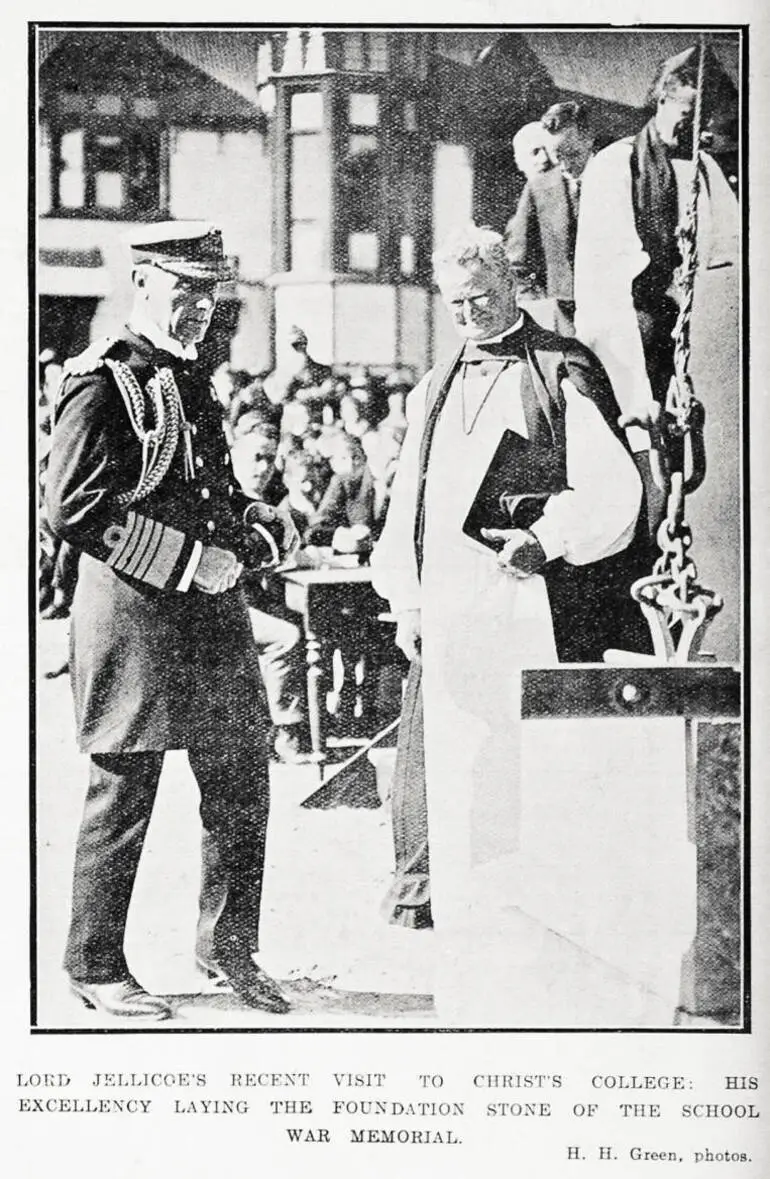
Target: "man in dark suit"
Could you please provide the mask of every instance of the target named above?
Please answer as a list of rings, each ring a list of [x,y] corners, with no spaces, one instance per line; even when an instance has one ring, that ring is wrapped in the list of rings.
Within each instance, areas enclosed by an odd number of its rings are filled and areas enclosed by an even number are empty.
[[[389,492],[389,484],[386,477],[376,479],[367,461],[365,448],[359,438],[340,430],[328,441],[328,456],[332,477],[315,514],[311,519],[304,538],[306,545],[332,545],[342,551],[368,552],[378,537],[384,522]]]
[[[90,780],[76,849],[71,920],[64,964],[74,990],[88,1006],[108,1015],[161,1020],[173,1014],[166,1000],[148,993],[132,976],[124,954],[124,930],[134,882],[166,749],[185,749],[200,790],[202,823],[217,845],[229,888],[214,936],[218,966],[245,1004],[279,1014],[289,1009],[277,985],[255,964],[269,794],[263,691],[245,600],[238,584],[243,567],[258,567],[266,560],[252,522],[255,515],[289,544],[291,525],[284,527],[274,510],[248,500],[236,486],[223,428],[222,412],[195,350],[210,325],[220,282],[228,276],[220,231],[204,222],[149,224],[132,243],[134,302],[128,327],[115,337],[99,341],[67,365],[56,411],[47,489],[49,519],[55,533],[81,551],[80,574],[72,608],[71,662],[79,747],[90,755]]]
[[[522,193],[515,214],[506,227],[506,247],[511,258],[522,298],[550,300],[552,316],[550,326],[563,334],[574,335],[574,310],[573,272],[580,190],[580,177],[593,152],[594,136],[585,106],[575,102],[564,102],[553,105],[543,116],[542,123],[550,154],[558,166],[550,170],[530,177]]]

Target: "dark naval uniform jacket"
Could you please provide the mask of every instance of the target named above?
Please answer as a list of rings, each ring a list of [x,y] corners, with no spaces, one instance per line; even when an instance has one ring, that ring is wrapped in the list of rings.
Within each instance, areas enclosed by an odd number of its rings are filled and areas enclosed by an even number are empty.
[[[244,597],[240,587],[213,596],[188,583],[191,560],[203,544],[232,550],[247,565],[250,552],[241,516],[249,502],[236,485],[222,423],[222,411],[202,370],[193,362],[179,360],[128,330],[119,338],[92,346],[66,370],[57,405],[47,488],[48,514],[54,533],[81,550],[80,572],[72,610],[71,673],[80,750],[95,753],[117,753],[188,748],[258,735],[265,723],[262,685]],[[147,424],[153,421],[148,383],[164,368],[173,372],[188,428],[182,431],[165,475],[146,496],[127,503],[142,474],[142,447],[109,361],[122,361],[133,373],[142,392]]]

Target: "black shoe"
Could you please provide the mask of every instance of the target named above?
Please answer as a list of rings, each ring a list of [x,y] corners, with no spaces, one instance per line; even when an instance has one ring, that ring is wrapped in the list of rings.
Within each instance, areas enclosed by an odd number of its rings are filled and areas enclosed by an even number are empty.
[[[208,955],[196,954],[196,966],[216,987],[225,987],[229,986],[229,981],[213,958]]]
[[[148,993],[133,977],[129,977],[114,983],[91,983],[70,979],[71,988],[82,1000],[87,1007],[107,1015],[158,1020],[170,1019],[173,1014],[172,1008],[164,999]]]
[[[248,1006],[277,1014],[284,1014],[292,1009],[275,982],[257,965],[246,950],[239,948],[229,948],[216,953],[216,964],[222,977],[232,988],[235,994]]]

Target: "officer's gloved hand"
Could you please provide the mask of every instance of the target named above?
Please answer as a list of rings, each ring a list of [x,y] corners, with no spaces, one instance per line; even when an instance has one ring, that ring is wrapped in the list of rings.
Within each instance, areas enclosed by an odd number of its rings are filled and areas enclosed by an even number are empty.
[[[233,588],[239,579],[243,567],[233,552],[215,546],[205,545],[199,563],[193,578],[193,584],[201,591],[208,594],[219,594]]]
[[[274,568],[289,561],[298,549],[300,542],[299,535],[288,508],[271,506],[260,501],[255,501],[248,506],[243,517],[251,559],[250,564],[253,569]]]

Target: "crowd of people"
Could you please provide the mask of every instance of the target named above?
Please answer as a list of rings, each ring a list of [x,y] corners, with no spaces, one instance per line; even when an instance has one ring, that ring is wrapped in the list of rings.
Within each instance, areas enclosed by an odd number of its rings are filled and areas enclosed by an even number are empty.
[[[302,566],[366,563],[384,523],[390,491],[406,429],[405,399],[414,379],[408,370],[396,368],[374,376],[364,366],[335,373],[309,356],[307,335],[300,327],[292,327],[289,339],[295,362],[289,370],[258,375],[223,364],[212,373],[212,385],[222,409],[224,431],[230,450],[233,471],[246,496],[289,511],[301,543],[290,563]],[[297,619],[285,608],[281,585],[267,575],[246,579],[249,613],[273,723],[272,752],[281,762],[305,761],[308,751],[307,714],[304,697],[305,661]],[[39,607],[44,620],[68,617],[77,580],[78,550],[51,532],[45,512],[45,484],[51,436],[51,413],[63,369],[54,350],[44,349],[39,360],[39,409],[41,520],[39,554]],[[66,671],[67,664],[59,662],[45,673],[54,676]]]
[[[222,406],[224,429],[238,483],[249,496],[276,505],[284,502],[290,510],[302,543],[302,561],[310,563],[348,554],[365,561],[380,533],[385,516],[390,490],[406,428],[405,399],[415,380],[410,370],[395,368],[386,374],[373,375],[364,367],[334,373],[309,355],[306,332],[294,326],[289,337],[297,359],[293,373],[271,371],[258,375],[223,364],[212,375],[212,385]],[[53,537],[43,515],[40,555],[39,604],[43,618],[66,616],[74,590],[67,545]],[[45,476],[51,433],[51,413],[63,367],[54,349],[44,348],[39,358],[39,447],[41,506],[44,501]]]
[[[165,749],[187,749],[201,791],[205,849],[221,883],[206,955],[248,1005],[278,1013],[288,1008],[280,989],[255,963],[267,809],[267,776],[260,682],[268,698],[274,754],[298,754],[303,711],[298,625],[265,590],[265,559],[255,554],[251,512],[256,501],[278,529],[281,561],[319,563],[371,561],[374,583],[396,618],[396,644],[410,662],[393,792],[396,874],[390,897],[393,918],[420,930],[435,926],[448,965],[437,975],[437,1001],[450,1023],[474,1018],[492,993],[507,1023],[505,979],[515,967],[515,938],[504,935],[514,902],[509,868],[516,846],[520,714],[516,674],[528,662],[597,661],[608,646],[643,652],[650,643],[628,587],[648,570],[664,499],[652,476],[650,449],[662,444],[658,420],[674,370],[672,331],[680,307],[678,226],[686,210],[698,74],[697,50],[666,61],[653,87],[654,112],[639,133],[597,151],[590,112],[574,100],[557,103],[515,137],[516,161],[529,178],[504,235],[473,225],[460,228],[434,255],[435,280],[459,339],[421,380],[405,402],[415,374],[333,370],[311,357],[304,328],[291,329],[292,372],[201,371],[195,346],[206,334],[226,266],[218,229],[174,223],[145,227],[131,247],[134,306],[127,330],[68,363],[57,399],[53,447],[43,449],[45,611],[73,613],[73,682],[80,748],[91,755],[91,777],[78,846],[66,967],[76,993],[106,1014],[168,1019],[170,1006],[137,984],[122,954],[125,917]],[[699,261],[706,267],[737,234],[736,199],[712,159],[700,152]],[[489,478],[501,440],[514,435],[507,516],[468,536],[468,509]],[[50,405],[56,358],[41,362],[41,404]],[[150,436],[142,408],[152,402],[165,430]],[[116,388],[127,417],[104,415]],[[61,552],[81,553],[78,578]]]
[[[214,386],[223,405],[235,472],[242,487],[251,495],[274,503],[284,496],[305,547],[331,548],[336,554],[357,554],[364,559],[380,533],[406,427],[405,397],[414,381],[408,371],[395,369],[387,376],[372,376],[365,368],[339,374],[313,360],[307,351],[307,339],[302,329],[294,328],[290,337],[299,363],[292,375],[273,373],[255,377],[222,366],[214,375]]]

